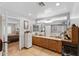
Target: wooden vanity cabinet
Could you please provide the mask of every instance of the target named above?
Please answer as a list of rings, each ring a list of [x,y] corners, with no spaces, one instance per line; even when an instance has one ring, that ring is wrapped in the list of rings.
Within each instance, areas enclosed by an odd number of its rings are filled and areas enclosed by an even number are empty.
[[[79,36],[79,28],[76,26],[72,26],[71,32],[72,36],[71,35],[72,44],[77,45],[78,44]]]
[[[40,45],[40,38],[37,37],[36,40],[36,45]]]
[[[45,39],[40,37],[32,37],[32,43],[39,46],[46,48],[48,48],[48,40]]]
[[[57,45],[56,42],[57,41],[52,40],[48,40],[48,49],[55,50],[56,50],[55,46]]]
[[[56,51],[60,53],[62,52],[62,42],[61,41],[57,41]]]
[[[48,49],[55,51],[59,53],[61,53],[61,52],[62,48],[61,50],[62,46],[62,42],[61,41],[53,40],[48,40]]]
[[[32,44],[36,44],[36,37],[32,37]]]
[[[62,43],[62,42],[58,40],[52,39],[48,38],[50,39],[46,38],[38,37],[33,37],[32,39],[32,43],[35,45],[37,45],[41,47],[46,48],[50,50],[55,51],[59,53],[61,53]]]
[[[48,48],[48,40],[44,38],[40,38],[40,42],[41,44],[40,45],[41,47]]]
[[[32,43],[36,45],[40,45],[40,38],[36,37],[32,37]]]
[[[19,41],[19,35],[8,35],[8,42],[10,43]]]

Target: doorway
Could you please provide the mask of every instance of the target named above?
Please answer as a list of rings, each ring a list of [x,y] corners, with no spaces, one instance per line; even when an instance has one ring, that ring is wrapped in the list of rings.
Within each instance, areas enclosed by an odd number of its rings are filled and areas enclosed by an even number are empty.
[[[20,32],[19,29],[20,25],[19,27],[20,21],[19,20],[13,19],[9,18],[11,19],[8,19],[7,32],[8,44],[8,54],[9,56],[13,54],[14,53],[20,52],[19,51],[19,36],[20,38],[19,33]],[[17,50],[12,50],[15,49]]]

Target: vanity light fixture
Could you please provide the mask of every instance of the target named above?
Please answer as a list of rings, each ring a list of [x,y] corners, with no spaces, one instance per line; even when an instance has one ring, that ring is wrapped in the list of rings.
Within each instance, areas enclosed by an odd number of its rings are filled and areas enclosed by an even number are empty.
[[[39,2],[38,5],[42,7],[46,5],[45,4],[44,2]]]

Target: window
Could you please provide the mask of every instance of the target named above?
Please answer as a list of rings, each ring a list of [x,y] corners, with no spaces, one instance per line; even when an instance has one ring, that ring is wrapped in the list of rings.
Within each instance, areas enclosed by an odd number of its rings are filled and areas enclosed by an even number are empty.
[[[57,35],[58,36],[63,33],[66,29],[66,25],[60,24],[55,24],[57,25],[52,25],[51,28],[51,34],[56,34],[55,37]]]
[[[39,31],[39,26],[37,25],[33,25],[33,31],[35,32]]]
[[[57,27],[53,25],[51,27],[51,31],[52,33],[56,33],[57,31]]]
[[[45,25],[43,24],[41,24],[41,32],[45,32]]]

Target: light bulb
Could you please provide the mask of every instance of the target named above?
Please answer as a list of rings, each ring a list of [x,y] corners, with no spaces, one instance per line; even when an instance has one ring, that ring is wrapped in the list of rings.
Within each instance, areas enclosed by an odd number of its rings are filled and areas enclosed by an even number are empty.
[[[60,6],[60,3],[56,3],[56,6]]]

